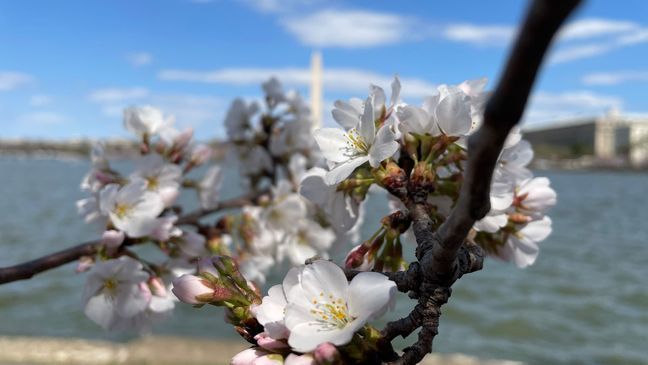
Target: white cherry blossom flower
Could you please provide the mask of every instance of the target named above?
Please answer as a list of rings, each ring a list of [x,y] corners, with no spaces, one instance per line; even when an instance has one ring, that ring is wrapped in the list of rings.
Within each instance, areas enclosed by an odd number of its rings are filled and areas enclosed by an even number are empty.
[[[487,215],[475,224],[473,228],[478,231],[482,231],[492,233],[496,232],[507,224],[508,220],[508,215],[505,211],[512,205],[514,198],[513,186],[510,183],[498,181],[492,181],[490,193],[490,199],[491,209]]]
[[[327,184],[325,178],[327,171],[319,167],[315,167],[307,172],[302,179],[300,185],[299,193],[324,211],[335,229],[341,231],[349,231],[355,226],[359,216],[359,204],[354,200],[343,192],[337,190],[336,186]]]
[[[534,154],[530,143],[525,140],[519,140],[518,143],[509,148],[503,149],[495,169],[493,177],[494,180],[515,182],[527,179],[532,177],[532,172],[526,167],[532,160]]]
[[[335,101],[334,106],[335,107],[332,112],[333,117],[336,122],[346,130],[350,130],[356,126],[361,118],[364,108],[364,100],[357,98],[353,98],[346,102],[339,100]]]
[[[175,215],[170,215],[157,218],[153,229],[150,235],[153,238],[160,241],[167,241],[174,237],[178,237],[182,234],[182,230],[175,226],[175,222],[177,221],[178,217]]]
[[[287,303],[282,284],[279,284],[271,287],[268,291],[268,295],[262,299],[262,303],[254,308],[253,312],[259,323],[263,326],[266,333],[273,339],[287,339],[290,333],[286,327],[284,322],[285,314],[285,310]]]
[[[286,96],[284,92],[283,87],[280,81],[276,77],[272,77],[267,81],[262,84],[262,88],[267,98],[268,98],[272,101],[273,105],[282,102],[286,100]]]
[[[243,100],[237,97],[232,103],[226,115],[225,124],[227,134],[230,140],[235,141],[239,141],[247,139],[252,133],[250,119],[259,111],[259,106],[256,102],[248,104]]]
[[[205,248],[206,239],[203,235],[189,230],[182,231],[182,235],[179,240],[178,245],[183,254],[189,257],[200,257],[206,255],[206,246]]]
[[[550,182],[548,178],[544,177],[536,177],[522,181],[516,189],[515,196],[515,203],[517,211],[534,218],[538,218],[551,207],[555,205],[557,200],[557,194],[550,186]]]
[[[285,230],[290,231],[296,229],[295,224],[305,217],[307,213],[307,208],[304,198],[298,194],[292,192],[292,186],[288,181],[282,180],[277,186],[273,188],[273,201],[269,206],[262,210],[259,219],[263,222],[264,226],[272,230],[283,231]]]
[[[96,196],[92,196],[87,198],[78,200],[76,203],[78,214],[82,216],[85,222],[89,224],[98,222],[96,223],[104,224],[107,218],[102,212],[99,206],[99,201]]]
[[[114,329],[123,318],[132,318],[146,309],[150,301],[149,293],[142,291],[140,284],[145,282],[149,276],[143,269],[142,264],[126,255],[116,259],[100,262],[94,265],[88,276],[83,295],[85,306],[85,315],[105,329]]]
[[[166,162],[162,156],[155,153],[142,156],[136,163],[137,169],[131,176],[131,180],[140,179],[145,180],[147,189],[158,193],[167,207],[173,204],[179,194],[180,181],[182,176],[182,170],[178,165]]]
[[[321,258],[329,258],[327,253],[333,244],[336,238],[335,234],[331,229],[323,228],[320,224],[308,219],[303,219],[297,223],[297,228],[295,232],[285,236],[282,243],[278,246],[278,254],[280,261],[285,254],[293,265],[303,265],[306,260],[317,256]]]
[[[239,270],[246,279],[257,284],[262,285],[265,283],[267,274],[275,263],[275,261],[272,256],[262,254],[260,255],[249,255],[241,259],[239,263]]]
[[[147,189],[145,180],[136,180],[123,187],[113,184],[108,185],[101,191],[99,202],[100,208],[103,214],[109,216],[112,223],[116,228],[123,231],[130,237],[142,237],[151,234],[156,225],[156,219],[163,210],[164,205],[162,200],[158,194]]]
[[[358,124],[348,131],[335,128],[324,128],[315,131],[315,138],[323,155],[332,167],[325,177],[327,184],[336,185],[345,179],[358,167],[367,162],[373,167],[379,166],[381,162],[395,154],[400,146],[395,140],[396,136],[390,125],[385,124],[376,131],[375,117],[371,99],[369,97],[365,103],[364,111]]]
[[[124,111],[124,125],[127,130],[141,137],[145,135],[150,136],[157,134],[163,128],[168,124],[172,124],[172,120],[166,120],[160,110],[151,106],[145,105],[147,106],[138,107],[134,106],[126,108]]]
[[[533,264],[538,256],[539,250],[538,243],[546,239],[550,234],[552,230],[552,222],[550,218],[546,216],[538,220],[532,221],[524,225],[514,233],[510,234],[508,239],[503,246],[500,247],[497,253],[497,256],[507,261],[511,261],[520,268],[524,268]]]
[[[365,325],[368,321],[376,318],[384,313],[391,303],[396,289],[395,283],[390,281],[382,274],[369,272],[358,274],[349,284],[342,269],[330,261],[317,260],[313,264],[291,269],[283,281],[283,290],[286,296],[285,325],[291,331],[287,342],[296,352],[311,352],[320,344],[330,342],[335,345],[345,345],[350,341],[354,333]]]

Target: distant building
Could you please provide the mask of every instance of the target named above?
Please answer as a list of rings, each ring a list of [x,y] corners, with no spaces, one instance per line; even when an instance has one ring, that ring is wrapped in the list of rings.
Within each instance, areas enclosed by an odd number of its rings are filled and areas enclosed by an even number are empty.
[[[523,130],[524,137],[532,143],[537,156],[541,158],[557,160],[561,159],[590,158],[598,165],[624,165],[637,168],[648,166],[648,117],[639,117],[623,116],[617,109],[613,109],[604,116],[566,120],[535,127],[528,127]]]

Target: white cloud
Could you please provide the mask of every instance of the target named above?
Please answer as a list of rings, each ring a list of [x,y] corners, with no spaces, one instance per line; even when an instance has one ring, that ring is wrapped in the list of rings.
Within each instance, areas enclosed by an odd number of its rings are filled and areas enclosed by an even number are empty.
[[[273,76],[278,77],[285,85],[292,85],[305,86],[310,85],[311,77],[310,70],[306,68],[228,68],[212,71],[164,70],[159,73],[158,78],[162,80],[240,85],[258,85]],[[373,83],[385,87],[389,87],[394,75],[388,75],[350,68],[325,68],[323,72],[323,86],[328,91],[338,91],[365,94],[368,90],[369,85]],[[403,96],[419,97],[436,93],[436,86],[432,83],[416,78],[400,77],[403,85]]]
[[[582,80],[585,85],[614,85],[629,82],[648,82],[648,71],[619,71],[617,72],[601,72],[588,74],[584,76]]]
[[[256,10],[261,12],[268,13],[279,13],[293,11],[306,6],[311,6],[316,4],[322,2],[322,0],[239,0]]]
[[[557,51],[553,52],[549,59],[549,62],[554,64],[563,63],[580,59],[587,58],[607,53],[616,47],[612,44],[601,44],[598,43],[594,44],[590,44],[580,45],[559,49]]]
[[[31,112],[18,116],[17,120],[19,123],[39,125],[57,125],[65,123],[69,121],[67,117],[59,113],[55,112],[47,111],[41,112]]]
[[[148,89],[140,87],[133,87],[131,88],[113,88],[99,89],[91,92],[88,96],[89,99],[94,102],[104,103],[107,102],[114,102],[127,101],[145,98],[149,95]]]
[[[28,74],[20,72],[4,71],[0,71],[0,91],[9,91],[28,84],[34,81],[34,77]]]
[[[466,43],[483,46],[492,45],[505,45],[511,41],[515,34],[515,28],[511,26],[499,25],[479,25],[463,23],[464,24],[453,24],[447,25],[443,31],[443,35],[447,40]]]
[[[530,124],[545,122],[577,117],[592,116],[596,116],[606,112],[612,108],[621,108],[623,105],[623,100],[619,97],[615,96],[598,94],[587,90],[571,91],[558,93],[538,92],[532,95],[528,108],[525,113],[524,120]]]
[[[341,47],[345,48],[360,47],[372,47],[397,43],[405,39],[411,39],[413,34],[420,34],[415,31],[417,20],[392,14],[358,10],[334,10],[330,9],[321,11],[305,16],[295,16],[287,18],[281,20],[281,24],[302,43],[309,46],[322,47]]]
[[[126,58],[127,58],[128,62],[132,65],[136,67],[139,67],[151,64],[153,60],[153,56],[149,53],[147,52],[143,52],[139,51],[141,52],[135,52],[128,54]]]
[[[47,95],[32,95],[29,102],[31,106],[36,107],[41,107],[49,105],[52,101],[51,97]]]
[[[639,24],[630,21],[596,18],[588,18],[574,21],[568,24],[560,31],[559,36],[561,40],[570,40],[585,39],[600,36],[613,35],[636,30],[640,28]]]

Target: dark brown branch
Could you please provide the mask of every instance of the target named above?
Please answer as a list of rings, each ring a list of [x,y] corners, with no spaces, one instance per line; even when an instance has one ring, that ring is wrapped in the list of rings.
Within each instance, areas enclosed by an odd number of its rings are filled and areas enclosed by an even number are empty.
[[[407,317],[388,323],[381,333],[381,341],[390,342],[397,336],[408,337],[415,329],[421,328],[416,342],[405,350],[400,359],[384,358],[384,363],[391,364],[412,365],[421,361],[426,354],[432,352],[433,339],[437,336],[441,307],[449,300],[452,284],[464,274],[480,270],[483,264],[484,252],[479,246],[465,240],[476,221],[484,217],[490,209],[489,195],[492,176],[504,143],[511,129],[519,122],[543,58],[557,30],[579,3],[579,0],[534,0],[531,5],[500,80],[492,96],[485,107],[483,124],[477,132],[470,136],[468,143],[468,159],[461,191],[456,205],[445,222],[435,231],[435,223],[430,216],[425,201],[426,195],[417,191],[416,186],[407,187],[409,191],[397,194],[405,204],[409,212],[417,242],[416,256],[420,265],[419,286],[412,288],[411,296],[418,298],[418,304]]]
[[[439,236],[442,244],[449,254],[458,250],[474,223],[485,216],[490,209],[489,195],[491,180],[496,163],[505,141],[510,131],[520,120],[541,63],[554,35],[560,26],[581,0],[535,0],[531,4],[524,23],[517,38],[499,83],[485,107],[483,124],[478,131],[469,137],[468,146],[468,162],[460,195],[455,208],[439,230]]]
[[[10,267],[0,268],[0,284],[3,284],[19,280],[28,279],[39,273],[61,266],[74,261],[83,256],[93,256],[101,246],[101,242],[98,240],[84,243],[66,249],[40,258]]]
[[[11,282],[21,280],[28,279],[39,273],[61,266],[79,259],[81,256],[93,256],[101,246],[100,240],[96,240],[80,244],[52,254],[47,255],[31,261],[8,267],[0,268],[0,285]],[[206,216],[223,210],[230,209],[239,208],[252,203],[259,197],[255,195],[247,195],[223,201],[216,207],[211,209],[199,209],[179,218],[176,224],[195,224],[202,218]]]

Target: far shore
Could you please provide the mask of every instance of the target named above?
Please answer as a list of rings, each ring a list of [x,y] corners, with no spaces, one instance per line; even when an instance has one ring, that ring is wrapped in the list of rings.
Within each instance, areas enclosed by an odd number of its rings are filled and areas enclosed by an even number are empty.
[[[79,365],[145,365],[149,364],[162,365],[227,365],[233,355],[248,347],[244,341],[224,341],[179,337],[147,337],[127,343],[116,343],[105,341],[78,339],[39,337],[0,337],[0,365],[52,365],[56,364]],[[522,365],[518,362],[501,360],[485,360],[461,354],[433,354],[427,356],[422,365]]]
[[[82,139],[62,140],[43,140],[21,139],[12,139],[0,140],[0,156],[7,156],[23,158],[48,159],[85,159],[89,157],[92,146],[100,140],[87,139],[83,138]],[[139,144],[132,140],[120,139],[108,139],[100,141],[103,145],[107,157],[111,159],[130,159],[140,155],[140,149]],[[215,140],[207,142],[214,150],[214,158],[218,159],[222,158],[225,152],[226,144],[220,141]]]

